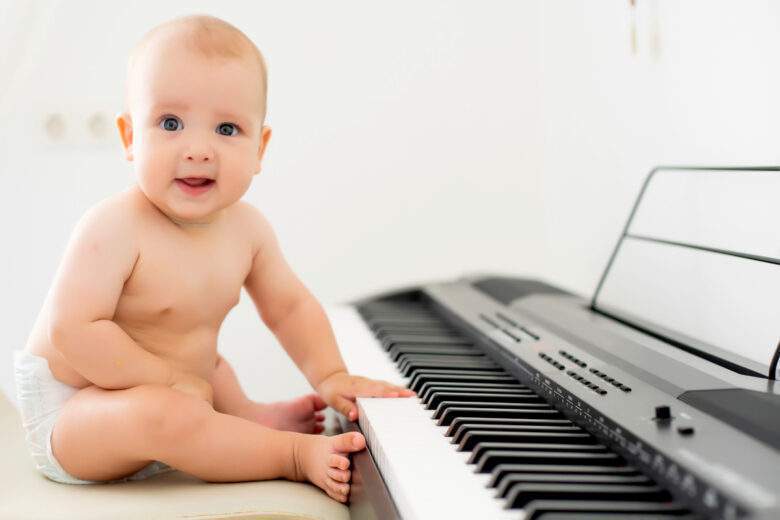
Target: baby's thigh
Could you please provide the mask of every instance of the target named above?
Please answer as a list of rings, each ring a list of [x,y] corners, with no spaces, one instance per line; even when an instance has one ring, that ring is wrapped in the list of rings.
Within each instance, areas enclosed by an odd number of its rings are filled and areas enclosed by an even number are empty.
[[[64,470],[73,476],[81,479],[102,481],[120,478],[134,473],[156,459],[164,445],[173,443],[178,436],[197,426],[192,422],[203,416],[205,402],[200,403],[193,397],[163,385],[144,385],[122,390],[108,390],[92,385],[79,391],[67,401],[54,427],[51,440],[53,453]]]

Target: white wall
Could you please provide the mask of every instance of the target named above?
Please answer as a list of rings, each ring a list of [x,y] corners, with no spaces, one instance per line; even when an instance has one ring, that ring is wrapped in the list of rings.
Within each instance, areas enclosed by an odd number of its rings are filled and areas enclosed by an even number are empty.
[[[263,171],[245,198],[260,207],[273,223],[292,266],[323,302],[337,302],[401,284],[452,277],[477,269],[531,272],[532,258],[523,261],[514,237],[534,234],[534,227],[522,219],[535,198],[527,187],[539,170],[537,43],[539,7],[535,4],[496,3],[485,7],[469,2],[271,2],[253,3],[181,2],[0,2],[0,59],[9,65],[0,70],[0,177],[4,182],[0,232],[4,238],[0,267],[2,334],[1,359],[10,359],[11,350],[22,348],[50,284],[73,224],[88,206],[132,182],[132,165],[125,162],[114,126],[101,138],[86,131],[86,121],[96,111],[113,126],[113,115],[121,109],[126,57],[134,42],[153,25],[183,13],[206,12],[223,18],[245,31],[265,53],[269,68],[269,123],[274,130]],[[308,390],[304,380],[262,327],[247,294],[226,320],[220,339],[220,349],[233,362],[249,394],[256,398],[278,398]],[[49,139],[43,123],[53,113],[63,113],[67,130],[60,142]],[[11,363],[0,364],[0,384],[7,395],[12,389]]]
[[[638,0],[636,10],[636,53],[632,53],[630,2],[544,2],[542,21],[542,130],[544,137],[542,187],[538,193],[544,209],[540,221],[544,239],[543,266],[539,274],[590,297],[647,173],[655,165],[777,165],[780,161],[777,121],[780,114],[780,3],[771,1],[675,0]]]
[[[338,302],[402,284],[453,277],[472,271],[496,271],[541,277],[587,296],[592,291],[646,173],[656,164],[751,165],[780,163],[773,123],[777,118],[778,57],[780,53],[780,5],[769,1],[639,0],[633,14],[628,1],[446,2],[264,2],[256,4],[190,2],[188,8],[144,1],[126,5],[92,2],[0,2],[0,79],[0,178],[3,182],[0,228],[3,237],[0,276],[3,353],[22,347],[50,283],[71,228],[87,206],[132,182],[132,166],[124,162],[113,126],[106,137],[94,137],[83,129],[92,112],[104,113],[110,121],[120,108],[125,59],[130,47],[150,26],[177,15],[199,11],[222,17],[245,31],[265,53],[270,69],[269,122],[274,131],[263,172],[245,197],[270,216],[293,268],[324,302]],[[224,323],[220,348],[234,364],[248,393],[256,399],[275,399],[307,390],[305,382],[260,325],[247,295]],[[52,113],[63,113],[69,130],[61,143],[49,140],[42,123]],[[0,389],[12,390],[10,362],[0,370]],[[636,52],[631,47],[631,18],[636,26]]]

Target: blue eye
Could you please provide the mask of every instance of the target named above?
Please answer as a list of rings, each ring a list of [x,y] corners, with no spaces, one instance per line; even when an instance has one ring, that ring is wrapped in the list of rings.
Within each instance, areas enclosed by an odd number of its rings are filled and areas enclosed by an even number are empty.
[[[221,123],[218,127],[217,131],[220,135],[231,136],[236,135],[238,132],[238,127],[235,125],[231,123]],[[222,129],[227,129],[228,133],[224,133]],[[235,130],[235,134],[231,132],[231,128]]]
[[[164,130],[173,131],[177,130],[178,126],[178,118],[172,117],[167,115],[161,122]]]
[[[159,122],[162,128],[167,131],[175,131],[181,128],[180,121],[176,116],[166,116]],[[221,123],[217,128],[217,133],[226,136],[233,136],[238,134],[239,130],[238,126],[232,123]]]

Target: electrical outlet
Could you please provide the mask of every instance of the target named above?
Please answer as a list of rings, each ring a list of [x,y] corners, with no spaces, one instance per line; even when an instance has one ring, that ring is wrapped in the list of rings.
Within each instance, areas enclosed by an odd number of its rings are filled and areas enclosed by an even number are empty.
[[[108,110],[99,110],[79,111],[71,110],[49,111],[43,114],[41,121],[40,129],[44,143],[51,147],[97,147],[101,148],[115,144],[118,137],[114,131],[113,114]]]

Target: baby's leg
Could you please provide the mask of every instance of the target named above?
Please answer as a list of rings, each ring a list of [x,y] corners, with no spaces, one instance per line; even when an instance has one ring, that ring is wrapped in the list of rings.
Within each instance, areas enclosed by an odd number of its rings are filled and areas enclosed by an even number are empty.
[[[93,386],[81,390],[67,402],[55,426],[52,438],[52,449],[63,468],[74,477],[90,480],[109,480],[126,476],[133,473],[153,460],[159,460],[175,468],[207,481],[228,482],[282,478],[298,479],[309,475],[301,475],[295,457],[299,437],[314,437],[295,433],[276,431],[241,418],[216,412],[204,401],[162,385],[143,385],[125,390],[107,390]]]

